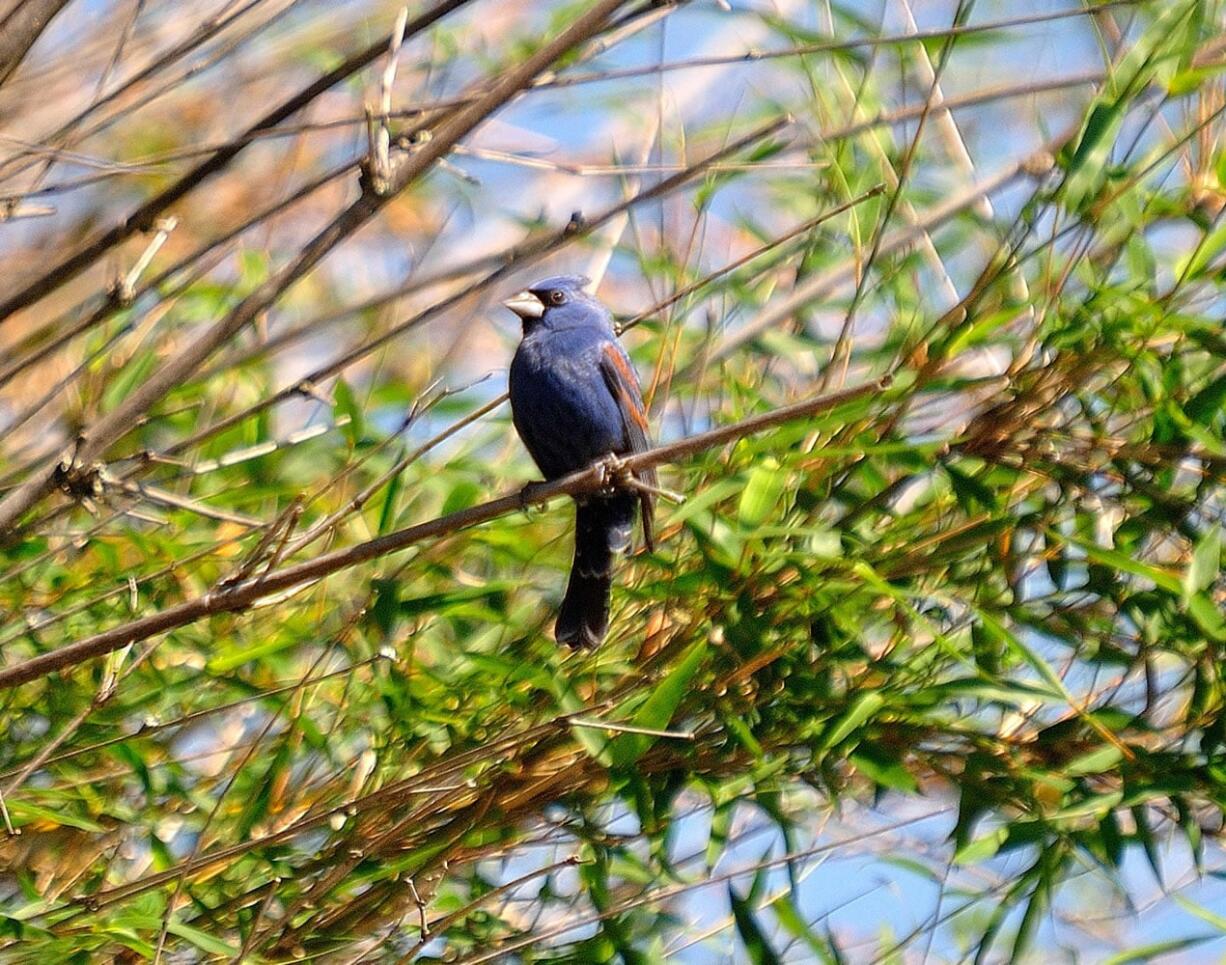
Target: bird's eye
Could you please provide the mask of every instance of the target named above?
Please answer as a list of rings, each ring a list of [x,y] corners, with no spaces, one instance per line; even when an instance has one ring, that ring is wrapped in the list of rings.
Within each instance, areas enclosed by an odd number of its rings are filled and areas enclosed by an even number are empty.
[[[564,291],[560,290],[552,290],[549,294],[549,299],[552,304],[557,305],[563,304],[566,300],[566,295]]]

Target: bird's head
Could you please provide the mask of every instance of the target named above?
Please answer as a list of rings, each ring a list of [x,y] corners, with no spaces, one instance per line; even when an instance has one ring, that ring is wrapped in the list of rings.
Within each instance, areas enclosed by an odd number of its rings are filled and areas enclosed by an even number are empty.
[[[609,313],[599,301],[586,291],[590,279],[579,275],[563,275],[542,279],[503,302],[504,306],[521,318],[525,335],[539,327],[554,329],[591,324],[612,325]]]

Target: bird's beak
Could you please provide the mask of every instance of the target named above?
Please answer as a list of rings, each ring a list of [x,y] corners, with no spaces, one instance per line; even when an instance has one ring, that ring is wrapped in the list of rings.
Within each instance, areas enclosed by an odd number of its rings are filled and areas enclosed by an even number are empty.
[[[538,297],[526,290],[518,293],[503,302],[503,306],[512,311],[522,319],[538,319],[544,314],[544,306]]]

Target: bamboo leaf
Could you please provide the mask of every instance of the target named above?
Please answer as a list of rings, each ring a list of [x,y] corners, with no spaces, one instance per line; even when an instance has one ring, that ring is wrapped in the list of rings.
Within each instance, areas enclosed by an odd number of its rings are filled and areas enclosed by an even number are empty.
[[[228,957],[232,958],[238,954],[238,948],[190,925],[177,921],[172,918],[166,927],[169,932],[185,939],[198,948],[210,954]]]
[[[1191,560],[1183,581],[1184,600],[1189,600],[1194,596],[1212,585],[1219,578],[1221,571],[1221,527],[1217,525],[1210,525],[1195,546]]]
[[[855,732],[884,706],[885,700],[881,694],[875,691],[869,691],[856,696],[846,711],[825,734],[820,744],[820,750],[826,751],[841,743]]]
[[[779,965],[780,961],[758,924],[752,907],[743,899],[738,896],[730,885],[728,891],[729,900],[733,911],[735,924],[744,947],[747,959],[755,965]]]
[[[738,517],[741,524],[751,528],[760,526],[773,512],[783,493],[786,482],[786,476],[777,460],[772,457],[768,457],[760,462],[750,473],[740,498],[738,509]]]
[[[676,665],[654,688],[632,718],[633,726],[647,730],[663,730],[667,729],[690,684],[706,655],[707,643],[705,639],[697,642],[686,652]],[[660,738],[650,735],[629,733],[620,735],[611,744],[611,762],[614,767],[629,767]]]

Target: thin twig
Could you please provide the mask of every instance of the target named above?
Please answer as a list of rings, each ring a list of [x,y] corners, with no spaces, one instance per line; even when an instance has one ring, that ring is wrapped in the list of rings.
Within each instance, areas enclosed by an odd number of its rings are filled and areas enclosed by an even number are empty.
[[[614,732],[635,734],[691,741],[695,739],[695,733],[691,731],[679,731],[648,728],[605,721],[582,718],[571,718],[570,723],[574,726],[596,729],[601,729]]]

